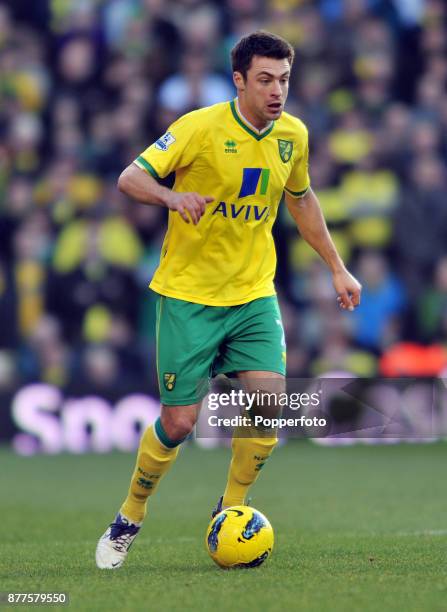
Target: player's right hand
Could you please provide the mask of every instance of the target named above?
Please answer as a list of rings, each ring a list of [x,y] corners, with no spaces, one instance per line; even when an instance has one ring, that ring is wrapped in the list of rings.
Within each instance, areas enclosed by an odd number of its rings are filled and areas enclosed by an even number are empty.
[[[190,218],[195,226],[196,226],[205,212],[206,205],[214,201],[214,198],[210,196],[202,196],[199,194],[194,192],[180,193],[172,191],[166,206],[171,210],[178,212],[186,223],[190,223]]]

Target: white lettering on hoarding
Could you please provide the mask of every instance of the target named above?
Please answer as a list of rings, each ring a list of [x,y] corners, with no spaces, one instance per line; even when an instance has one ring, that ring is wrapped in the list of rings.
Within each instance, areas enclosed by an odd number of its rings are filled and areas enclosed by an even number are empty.
[[[142,394],[133,394],[123,398],[114,406],[100,396],[88,396],[81,398],[65,398],[57,388],[47,384],[32,384],[21,389],[14,398],[12,404],[12,419],[21,432],[15,435],[13,442],[14,449],[20,454],[32,455],[38,452],[51,454],[66,451],[74,453],[92,452],[103,453],[115,449],[123,451],[131,451],[137,448],[141,432],[157,418],[160,410],[158,400]]]

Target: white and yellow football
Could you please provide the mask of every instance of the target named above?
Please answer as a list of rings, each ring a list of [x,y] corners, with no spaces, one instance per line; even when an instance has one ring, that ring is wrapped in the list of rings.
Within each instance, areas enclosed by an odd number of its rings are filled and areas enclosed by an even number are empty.
[[[209,554],[216,564],[223,568],[247,568],[258,567],[268,558],[272,551],[274,542],[273,528],[267,518],[260,511],[248,506],[232,506],[222,511],[213,518],[207,530],[205,543]]]

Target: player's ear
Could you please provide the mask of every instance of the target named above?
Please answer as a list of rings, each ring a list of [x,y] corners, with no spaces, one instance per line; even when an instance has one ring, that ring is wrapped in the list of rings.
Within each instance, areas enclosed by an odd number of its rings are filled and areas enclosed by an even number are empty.
[[[236,88],[243,91],[245,88],[245,81],[243,76],[241,72],[236,71],[234,72],[233,73],[233,81]]]

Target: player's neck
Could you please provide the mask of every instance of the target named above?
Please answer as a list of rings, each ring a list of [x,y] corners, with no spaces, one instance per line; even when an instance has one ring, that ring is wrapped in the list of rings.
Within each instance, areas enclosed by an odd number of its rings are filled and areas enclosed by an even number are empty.
[[[243,121],[251,128],[260,134],[261,134],[271,127],[272,122],[260,123],[258,118],[253,115],[247,107],[243,100],[236,98],[236,105],[238,113]]]

